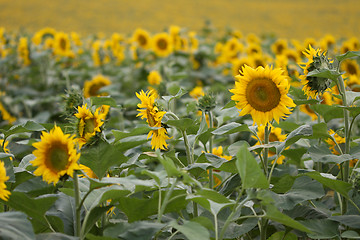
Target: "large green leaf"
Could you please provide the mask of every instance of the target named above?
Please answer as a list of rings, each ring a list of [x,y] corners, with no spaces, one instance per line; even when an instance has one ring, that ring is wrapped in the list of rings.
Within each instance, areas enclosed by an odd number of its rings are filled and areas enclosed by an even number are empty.
[[[249,125],[244,124],[240,124],[235,122],[231,122],[218,128],[212,132],[213,134],[218,135],[230,134],[239,132],[246,131],[251,132],[251,131],[248,126]]]
[[[71,236],[61,233],[55,232],[57,233],[44,233],[36,235],[36,240],[77,240],[80,238],[72,236]]]
[[[299,221],[309,229],[313,232],[309,233],[308,234],[309,237],[315,239],[334,239],[340,237],[339,229],[339,224],[334,221],[333,221],[326,219],[309,219],[307,220]]]
[[[35,240],[35,233],[34,233],[32,225],[25,214],[21,212],[17,212],[14,211],[10,212],[6,212],[0,213],[0,238],[3,239],[12,239],[31,240]]]
[[[340,215],[338,216],[333,216],[329,217],[329,219],[335,221],[340,222],[340,223],[345,225],[351,227],[351,228],[360,229],[360,216],[358,215]]]
[[[175,127],[183,131],[185,131],[189,128],[195,125],[195,123],[193,119],[187,118],[181,118],[183,119],[175,120],[169,120],[166,122],[165,122],[167,125]]]
[[[319,104],[315,104],[317,105],[311,105],[310,108],[314,111],[318,113],[324,118],[325,122],[328,122],[333,119],[343,118],[344,114],[343,111],[344,110],[333,105]]]
[[[314,162],[331,163],[333,163],[340,164],[340,163],[354,159],[355,158],[348,154],[336,155],[332,154],[328,147],[322,146],[314,145],[309,148],[309,154],[311,158]]]
[[[147,135],[148,133],[152,128],[147,125],[143,126],[141,126],[134,129],[129,132],[119,131],[121,130],[112,130],[112,132],[115,138],[115,142],[121,140],[121,139],[129,137],[134,136],[145,134]]]
[[[269,187],[269,184],[264,174],[259,165],[252,154],[250,153],[245,144],[243,144],[239,149],[236,155],[237,159],[236,164],[237,169],[240,175],[242,181],[242,185],[243,189],[254,188],[265,188],[265,189]]]
[[[298,239],[296,235],[294,233],[281,231],[282,232],[277,232],[271,235],[268,239],[269,240],[296,240]]]
[[[236,239],[252,230],[256,225],[257,227],[258,219],[254,218],[248,218],[240,224],[234,222],[230,223],[228,227],[225,232],[224,237],[226,239]]]
[[[349,198],[348,193],[351,190],[352,186],[350,183],[344,182],[339,180],[333,179],[326,177],[322,176],[319,172],[313,171],[311,172],[305,173],[304,175],[308,176],[323,184],[325,186],[338,192],[342,195],[347,198]]]
[[[112,98],[108,96],[101,96],[99,97],[91,97],[91,101],[92,105],[99,106],[105,105],[113,107],[117,107],[116,101]]]
[[[341,74],[341,73],[335,70],[323,69],[321,70],[314,70],[308,73],[307,76],[315,77],[326,78],[330,79],[334,81],[337,81],[337,79]]]
[[[7,203],[11,207],[19,211],[26,213],[31,218],[35,225],[42,225],[46,230],[49,226],[46,224],[45,213],[54,203],[56,201],[57,197],[54,195],[47,196],[45,195],[34,199],[27,196],[25,193],[13,191]]]
[[[0,129],[0,131],[4,133],[4,137],[5,139],[11,135],[18,133],[32,132],[35,131],[42,131],[46,130],[43,126],[33,121],[27,121],[27,122],[22,124],[13,126],[8,130],[7,131]]]
[[[208,230],[200,224],[196,222],[190,221],[183,221],[185,222],[180,225],[175,221],[171,221],[169,224],[169,226],[171,226],[183,234],[187,239],[192,240],[206,240],[210,239],[210,234]]]
[[[359,57],[360,55],[360,51],[349,51],[345,53],[337,56],[336,55],[336,59],[340,62],[346,59],[347,59],[355,57]]]
[[[105,176],[106,171],[113,166],[118,166],[125,162],[127,159],[123,154],[117,147],[110,144],[104,141],[99,141],[96,145],[89,147],[85,149],[81,152],[80,162],[90,168],[100,179]]]
[[[153,239],[154,235],[166,225],[161,223],[157,223],[146,221],[139,221],[137,222],[132,223],[122,222],[118,223],[106,228],[104,231],[104,236],[107,237],[119,238],[126,240],[149,240]]]

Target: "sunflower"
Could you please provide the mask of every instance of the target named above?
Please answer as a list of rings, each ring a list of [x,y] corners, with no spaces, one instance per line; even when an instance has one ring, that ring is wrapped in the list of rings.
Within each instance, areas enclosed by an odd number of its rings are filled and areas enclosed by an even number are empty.
[[[9,143],[8,141],[5,141],[5,143],[3,139],[0,139],[0,146],[2,149],[4,153],[10,153],[9,149],[7,147]],[[10,157],[11,160],[14,160],[12,159],[14,158]]]
[[[358,63],[357,64],[356,60],[347,60],[342,63],[342,70],[346,71],[346,74],[351,75],[355,75],[359,76],[360,74],[360,69]]]
[[[333,35],[329,34],[325,35],[320,41],[320,47],[323,49],[333,49],[335,47],[336,41],[335,37]]]
[[[197,99],[200,97],[205,95],[204,91],[203,90],[202,86],[197,86],[189,92],[189,95],[194,98]]]
[[[50,38],[54,38],[55,34],[56,34],[56,30],[52,28],[48,27],[46,27],[42,29],[35,33],[32,39],[32,42],[36,45],[38,45],[42,43],[45,39]]]
[[[253,64],[253,63],[250,58],[242,57],[244,58],[237,58],[231,61],[232,67],[232,72],[233,76],[238,75],[244,65],[252,66]]]
[[[291,61],[295,63],[298,63],[300,61],[300,57],[297,51],[293,49],[285,49],[283,53],[287,58],[290,62]]]
[[[226,55],[229,59],[233,59],[233,58],[237,57],[238,53],[241,53],[243,50],[244,46],[239,42],[237,38],[233,37],[228,40],[227,41],[224,45],[222,49],[224,55]]]
[[[341,136],[337,133],[336,133],[331,129],[328,131],[329,135],[332,135],[338,145],[344,145],[345,143],[345,138]],[[339,150],[336,145],[334,141],[332,139],[328,138],[324,141],[329,145],[329,147],[332,153],[336,155],[340,155]]]
[[[329,88],[331,82],[332,81],[326,78],[316,77],[307,76],[308,73],[316,69],[315,62],[315,60],[317,65],[319,61],[322,65],[323,60],[326,58],[325,56],[320,49],[316,49],[316,50],[309,45],[309,49],[303,52],[308,59],[308,63],[301,63],[300,66],[304,71],[304,75],[300,75],[301,83],[303,84],[303,88],[302,89],[307,96],[315,99],[317,95],[318,95],[322,94],[325,90]]]
[[[6,170],[3,162],[1,160],[0,162],[0,199],[7,201],[11,193],[7,190],[6,191],[6,186],[5,182],[10,178],[7,176],[6,175]]]
[[[91,81],[85,81],[84,86],[84,97],[87,98],[94,96],[104,96],[108,95],[107,93],[103,92],[99,92],[99,90],[103,87],[107,86],[111,84],[111,81],[106,77],[100,74],[93,77]]]
[[[151,45],[150,42],[151,42],[151,38],[150,34],[146,30],[139,28],[137,28],[133,34],[132,37],[132,42],[134,42],[140,47],[144,49],[149,49]]]
[[[155,101],[155,97],[152,91],[144,92],[143,90],[135,95],[142,101],[137,105],[139,113],[136,115],[141,117],[141,119],[146,119],[146,120],[150,127],[158,127],[158,129],[150,131],[147,137],[148,139],[152,136],[151,143],[152,149],[161,149],[166,150],[167,146],[166,140],[171,138],[168,137],[166,129],[162,127],[161,121],[163,117],[166,112],[164,111],[160,111],[158,107],[156,106]]]
[[[289,84],[286,77],[281,69],[273,69],[267,66],[265,68],[261,67],[254,69],[246,65],[245,65],[239,75],[236,75],[235,88],[229,91],[234,94],[231,99],[235,101],[238,109],[242,109],[238,115],[242,116],[247,114],[251,114],[253,121],[259,125],[265,125],[274,119],[278,123],[280,119],[284,119],[287,115],[292,114],[288,107],[294,107],[296,106],[291,98],[287,96],[289,88]]]
[[[154,85],[159,85],[161,83],[162,79],[162,78],[159,72],[155,70],[154,70],[152,71],[151,71],[147,77],[147,79],[149,83],[149,84]]]
[[[95,136],[96,133],[101,131],[100,127],[104,124],[104,121],[106,117],[106,113],[101,113],[102,108],[100,107],[96,109],[94,113],[88,108],[87,104],[86,104],[82,106],[78,106],[78,113],[75,114],[75,116],[78,120],[77,133],[78,131],[78,140],[80,147],[82,146],[89,141],[91,137]]]
[[[0,103],[0,119],[5,120],[3,121],[7,121],[11,124],[16,121],[16,118],[9,113],[1,102]]]
[[[71,136],[68,134],[64,134],[60,127],[56,126],[49,133],[44,131],[42,132],[41,141],[33,144],[36,149],[33,152],[36,158],[29,162],[34,166],[38,168],[33,172],[37,176],[42,176],[44,181],[55,184],[59,181],[60,177],[66,174],[70,175],[72,178],[74,170],[78,170],[79,166],[77,162],[80,156],[80,154],[76,152],[74,137],[76,136]]]
[[[60,56],[71,57],[73,56],[73,52],[71,50],[70,40],[68,34],[67,34],[63,32],[57,32],[54,39],[54,52],[55,54]]]
[[[288,45],[287,40],[283,39],[277,39],[271,46],[271,48],[274,54],[276,55],[283,54],[284,52],[288,47]]]
[[[273,127],[271,127],[271,131],[269,135],[269,142],[282,142],[286,139],[286,135],[282,134],[281,132],[282,132],[281,128]],[[259,138],[263,143],[265,139],[265,126],[259,126],[257,130],[257,134]],[[284,159],[285,159],[285,156],[279,156],[277,159],[277,164],[282,164]],[[269,151],[269,156],[274,156],[276,153],[270,150]],[[256,145],[259,145],[260,143],[261,142],[257,142]]]
[[[168,33],[162,32],[164,33],[159,33],[154,36],[152,40],[152,48],[156,55],[160,56],[161,57],[166,57],[171,54],[173,50],[173,46],[170,35]]]
[[[217,156],[223,158],[227,160],[231,160],[232,158],[231,156],[225,155],[223,153],[223,148],[224,147],[220,146],[216,148],[213,148],[212,150],[212,154],[216,155]]]
[[[21,37],[18,44],[17,51],[19,59],[19,62],[25,65],[26,66],[30,65],[31,62],[30,57],[30,53],[28,43],[28,41],[26,37]]]
[[[262,52],[262,50],[260,44],[254,43],[250,43],[247,48],[246,51],[248,55],[261,54]]]
[[[190,31],[188,34],[189,38],[189,42],[190,46],[189,45],[190,51],[191,53],[196,52],[194,51],[198,50],[199,46],[199,41],[196,36],[196,32],[194,31]]]

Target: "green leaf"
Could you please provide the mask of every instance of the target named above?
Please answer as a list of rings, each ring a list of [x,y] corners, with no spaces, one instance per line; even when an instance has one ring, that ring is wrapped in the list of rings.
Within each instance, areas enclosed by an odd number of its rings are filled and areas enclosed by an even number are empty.
[[[312,105],[313,104],[318,104],[319,102],[318,100],[314,99],[295,99],[293,100],[295,104],[299,106],[299,105],[308,104]]]
[[[325,195],[322,185],[318,182],[306,176],[301,176],[296,179],[293,185],[289,191],[284,194],[277,195],[273,194],[273,198],[275,199],[275,205],[280,208],[287,210],[292,209],[296,205],[305,201],[320,198]]]
[[[31,240],[35,240],[36,238],[33,229],[32,225],[25,214],[21,212],[12,211],[10,212],[4,212],[0,213],[0,231],[1,239],[14,239]]]
[[[237,159],[236,164],[237,169],[240,175],[242,182],[242,186],[244,189],[253,188],[265,188],[265,189],[269,187],[269,184],[263,172],[255,159],[251,153],[250,153],[245,144],[243,144],[239,149],[237,154],[236,155]]]
[[[342,195],[347,198],[349,198],[348,193],[351,190],[352,186],[350,183],[344,182],[339,180],[331,179],[327,177],[323,177],[319,172],[313,171],[311,172],[305,173],[304,175],[308,176],[316,180],[324,185],[329,188],[334,190],[338,192]]]
[[[92,97],[90,98],[91,100],[92,105],[99,106],[105,105],[113,107],[117,107],[116,101],[112,98],[108,96],[103,96],[99,97]]]
[[[18,133],[32,132],[35,131],[42,131],[46,130],[43,126],[33,121],[26,121],[28,122],[18,125],[12,126],[9,130],[5,131],[1,130],[4,134],[4,139],[5,139],[11,135]]]
[[[265,211],[266,213],[265,218],[278,222],[284,225],[292,228],[297,229],[304,232],[310,232],[310,230],[305,226],[297,221],[294,220],[288,216],[280,212],[276,207],[271,204],[267,204],[269,205],[266,205],[266,209]]]
[[[267,240],[296,240],[298,239],[296,235],[297,234],[295,234],[291,232],[287,232],[281,231],[282,232],[277,232],[271,235]]]
[[[88,233],[98,220],[99,219],[103,216],[103,214],[109,210],[112,206],[108,206],[102,207],[99,206],[92,209],[86,215],[86,221],[84,221],[84,225],[82,227],[81,231],[84,237],[87,233]]]
[[[55,195],[46,196],[42,196],[35,199],[30,198],[24,193],[13,191],[11,194],[9,199],[7,203],[9,206],[19,211],[21,211],[25,213],[31,218],[34,225],[37,225],[42,224],[47,227],[45,216],[45,212],[53,205],[57,198]]]
[[[351,228],[360,229],[360,216],[358,215],[343,215],[339,216],[333,216],[329,217],[329,220],[333,220],[340,223],[345,225],[351,227]]]
[[[152,240],[156,233],[166,226],[165,224],[145,221],[140,221],[138,222],[130,223],[130,224],[126,222],[122,222],[118,223],[106,228],[104,231],[104,236],[111,237],[118,239],[120,237],[121,239],[128,240]]]
[[[230,134],[244,131],[251,132],[248,126],[249,125],[244,124],[240,124],[235,122],[231,122],[218,128],[212,132],[213,134],[218,135]]]
[[[100,179],[105,176],[106,171],[112,166],[118,166],[125,162],[126,162],[127,158],[123,154],[118,148],[104,141],[97,142],[97,144],[85,149],[81,153],[80,162],[90,168]]]
[[[339,118],[343,118],[343,109],[337,107],[333,105],[319,104],[315,104],[317,105],[310,105],[310,108],[314,111],[321,115],[324,118],[325,122],[329,122],[330,120]]]
[[[360,239],[360,235],[356,232],[351,230],[350,230],[343,232],[341,235],[342,239]]]
[[[248,218],[240,224],[238,224],[234,222],[230,223],[228,227],[225,232],[224,237],[226,239],[237,239],[241,236],[247,233],[252,230],[256,225],[257,227],[258,219],[254,218]]]
[[[196,222],[183,220],[185,222],[180,225],[175,221],[171,221],[168,225],[176,229],[184,235],[187,239],[192,240],[206,240],[210,239],[210,234],[208,230],[200,224]]]
[[[44,233],[36,235],[36,240],[78,240],[79,238],[77,237],[66,235],[65,234],[56,232],[57,233]]]
[[[225,109],[231,108],[236,106],[236,104],[234,100],[230,100],[222,109],[222,110]]]
[[[313,232],[309,233],[308,234],[309,237],[315,239],[334,239],[341,236],[338,230],[339,226],[339,224],[333,221],[326,219],[309,219],[307,220],[299,221],[309,229]]]
[[[115,139],[114,141],[116,142],[124,138],[130,137],[133,136],[141,135],[146,134],[146,136],[151,129],[152,131],[152,128],[146,125],[146,126],[137,127],[132,130],[129,132],[125,132],[117,130],[112,130],[113,136],[114,134]]]
[[[337,81],[337,78],[342,74],[335,70],[324,69],[320,70],[320,71],[316,69],[308,73],[307,76],[315,77],[326,78],[330,79],[334,81]]]
[[[360,92],[348,91],[346,91],[345,94],[346,94],[347,104],[349,106],[353,105],[354,102],[360,99]]]
[[[359,57],[360,55],[360,51],[349,51],[345,53],[340,55],[336,56],[336,59],[340,62],[344,61],[343,60],[355,57]]]
[[[195,123],[193,119],[187,118],[182,118],[184,119],[174,120],[168,120],[165,124],[175,127],[183,131],[185,131],[189,128],[195,125]]]
[[[303,125],[299,127],[291,132],[287,137],[285,141],[280,144],[276,147],[276,151],[278,155],[287,147],[291,145],[300,139],[305,137],[309,137],[312,136],[313,132],[313,128],[309,125]]]
[[[311,158],[314,162],[331,163],[335,163],[340,164],[340,163],[354,159],[351,155],[347,154],[340,155],[336,155],[332,154],[328,147],[324,146],[323,146],[314,145],[309,148],[309,153]]]

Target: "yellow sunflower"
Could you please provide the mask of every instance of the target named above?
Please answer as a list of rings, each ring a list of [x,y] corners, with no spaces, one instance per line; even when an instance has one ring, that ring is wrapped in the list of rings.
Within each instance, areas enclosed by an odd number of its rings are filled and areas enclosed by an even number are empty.
[[[94,96],[104,96],[108,95],[107,93],[103,92],[99,92],[99,90],[103,87],[107,86],[111,84],[111,81],[106,77],[100,74],[93,77],[91,81],[85,81],[84,86],[84,97],[87,98]]]
[[[212,149],[212,154],[213,154],[220,157],[225,159],[227,160],[231,160],[232,158],[231,156],[225,155],[223,153],[223,147],[221,146],[217,147],[216,149],[216,147]]]
[[[3,121],[7,121],[11,124],[16,121],[16,118],[9,113],[0,101],[0,119],[5,120]]]
[[[4,153],[10,153],[9,149],[7,147],[9,143],[8,141],[5,141],[5,143],[3,139],[0,139],[0,146],[2,149]],[[12,159],[14,158],[10,157],[11,160],[14,160]]]
[[[328,49],[326,50],[333,49],[335,47],[336,41],[335,37],[333,35],[329,34],[325,35],[320,41],[320,47],[323,49]]]
[[[51,37],[49,38],[54,38],[55,34],[56,34],[56,30],[52,28],[48,27],[46,27],[42,29],[35,33],[32,39],[32,42],[36,45],[38,45],[42,43],[45,39]]]
[[[161,57],[166,57],[171,54],[173,50],[173,46],[170,35],[168,33],[162,32],[164,33],[159,33],[155,35],[152,39],[152,48],[156,55],[160,56]]]
[[[233,58],[237,57],[238,53],[241,53],[243,50],[244,46],[239,41],[237,38],[233,37],[228,40],[227,41],[224,45],[222,49],[224,55],[226,55],[229,59],[233,59]]]
[[[151,38],[150,34],[146,30],[139,28],[137,28],[133,34],[132,37],[132,42],[136,42],[138,46],[144,49],[149,49],[151,45]]]
[[[358,64],[356,60],[345,60],[342,64],[341,66],[343,71],[346,71],[346,74],[351,75],[355,75],[359,76],[360,74],[360,69]]]
[[[80,153],[77,153],[75,145],[74,136],[70,136],[70,134],[64,134],[60,127],[56,126],[49,133],[44,131],[42,132],[41,141],[33,144],[36,149],[33,152],[36,158],[29,162],[34,166],[38,168],[33,172],[37,176],[42,176],[44,181],[55,184],[59,181],[60,177],[66,174],[72,177],[74,170],[78,170],[79,166],[77,162],[80,156]]]
[[[273,127],[271,127],[271,131],[269,135],[269,142],[282,142],[286,139],[286,135],[282,134],[282,132],[281,128]],[[259,138],[263,143],[265,139],[265,126],[259,126],[257,130],[257,134]],[[278,157],[276,163],[278,164],[282,164],[285,158],[286,157],[281,155],[281,156]],[[269,151],[269,156],[273,156],[277,153],[270,150]],[[259,145],[260,143],[261,142],[257,142],[256,145]]]
[[[291,114],[290,108],[296,106],[291,98],[287,96],[289,85],[287,78],[279,68],[273,69],[267,66],[265,68],[261,67],[254,69],[246,65],[245,65],[240,74],[235,76],[236,80],[235,84],[235,88],[229,91],[234,94],[231,99],[235,101],[237,108],[241,110],[239,114],[241,116],[248,114],[251,114],[253,121],[259,125],[265,125],[274,119],[278,123],[280,119],[284,119],[287,115]]]
[[[158,129],[150,131],[147,137],[148,139],[152,136],[151,143],[152,149],[161,149],[166,150],[167,146],[166,140],[171,138],[168,137],[166,129],[162,127],[161,121],[163,117],[166,112],[159,110],[155,103],[155,97],[153,91],[149,91],[145,92],[142,89],[140,93],[136,93],[136,95],[142,102],[137,105],[139,113],[136,115],[141,117],[141,119],[146,119],[146,120],[150,127],[158,127]]]
[[[248,55],[261,54],[262,52],[262,50],[260,44],[254,43],[250,43],[247,48],[246,51]]]
[[[86,104],[82,106],[78,106],[78,113],[75,114],[75,117],[79,120],[77,129],[78,131],[78,139],[77,139],[80,147],[82,146],[89,141],[91,137],[95,136],[96,133],[101,131],[100,127],[104,124],[104,121],[106,117],[106,113],[101,113],[102,109],[101,107],[97,108],[94,113],[88,108],[87,104]]]
[[[304,71],[304,74],[300,76],[301,82],[303,86],[303,88],[302,89],[307,96],[315,99],[317,95],[321,94],[327,89],[329,84],[328,83],[324,84],[321,84],[328,81],[327,79],[315,77],[311,77],[307,76],[308,73],[314,70],[315,70],[314,63],[314,59],[316,58],[320,58],[322,52],[320,49],[316,49],[316,50],[309,45],[309,49],[303,52],[309,61],[306,63],[301,63],[300,66]]]
[[[17,51],[19,59],[19,63],[21,63],[26,66],[30,65],[31,62],[30,57],[30,53],[28,43],[28,41],[26,37],[21,37],[18,44]]]
[[[71,50],[70,40],[68,34],[67,34],[63,32],[57,32],[54,39],[54,52],[56,55],[68,57],[73,57],[73,53]]]
[[[162,79],[162,78],[159,72],[155,70],[154,70],[152,71],[151,71],[147,77],[148,83],[152,85],[159,85],[161,83]]]
[[[233,76],[238,75],[244,65],[253,66],[252,58],[242,57],[244,58],[237,58],[231,61],[232,67],[232,72]]]
[[[6,170],[3,162],[1,160],[0,162],[0,199],[4,199],[2,200],[7,201],[11,193],[7,190],[6,191],[6,186],[5,182],[10,178],[7,176],[6,175]]]
[[[338,145],[342,145],[345,144],[345,138],[341,136],[337,133],[336,133],[331,129],[327,132],[330,133],[328,134],[333,136]],[[329,145],[329,147],[332,153],[336,155],[340,155],[339,150],[336,145],[332,139],[329,138],[324,141]]]
[[[203,87],[201,86],[197,86],[189,92],[189,95],[194,98],[197,99],[200,97],[205,95],[204,90],[203,92]]]
[[[288,47],[288,45],[287,40],[283,39],[277,39],[271,46],[271,48],[274,54],[276,55],[283,54],[284,52]]]

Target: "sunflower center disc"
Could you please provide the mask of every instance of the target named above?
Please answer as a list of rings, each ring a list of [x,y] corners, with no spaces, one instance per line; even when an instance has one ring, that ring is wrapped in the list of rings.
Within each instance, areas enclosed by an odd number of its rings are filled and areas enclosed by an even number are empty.
[[[254,79],[248,83],[246,91],[246,98],[248,102],[255,110],[263,112],[267,112],[278,106],[281,96],[280,92],[275,83],[270,79],[263,78],[259,79]]]
[[[167,49],[167,44],[166,40],[162,39],[160,39],[157,44],[159,48],[159,49],[163,50]]]
[[[64,52],[66,50],[67,44],[66,40],[62,38],[60,40],[60,47]]]
[[[141,46],[145,46],[147,44],[147,40],[145,36],[141,35],[138,37],[138,40]]]
[[[87,133],[92,133],[94,132],[95,124],[95,119],[87,119],[85,120],[84,135]]]
[[[56,146],[50,150],[50,161],[52,168],[53,168],[58,171],[64,170],[66,167],[68,163],[68,156],[67,152],[64,148],[57,146]]]

